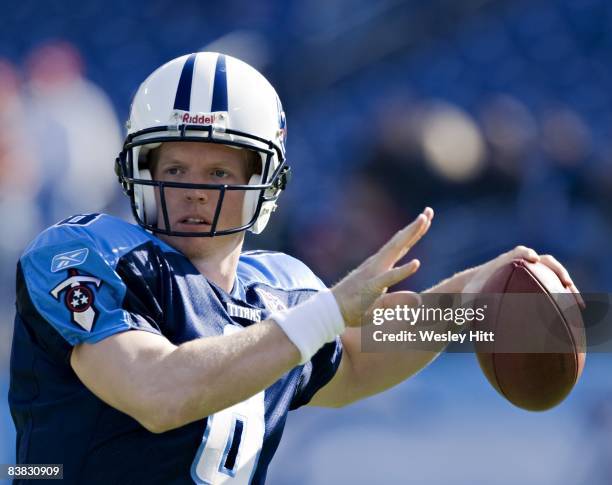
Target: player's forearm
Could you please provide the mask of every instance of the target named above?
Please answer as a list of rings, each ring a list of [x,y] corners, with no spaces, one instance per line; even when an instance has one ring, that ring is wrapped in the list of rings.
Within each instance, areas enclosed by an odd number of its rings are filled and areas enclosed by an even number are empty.
[[[131,416],[152,432],[163,432],[205,417],[246,399],[268,387],[286,372],[297,365],[301,355],[279,326],[271,321],[265,321],[231,335],[197,339],[177,346],[160,336],[146,332],[123,332],[93,345],[85,344],[75,347],[71,356],[71,364],[81,381],[95,394],[110,405]]]
[[[210,415],[248,398],[271,385],[283,375],[298,364],[300,355],[296,347],[291,343],[282,330],[273,321],[265,321],[232,335],[200,339],[183,344],[161,361],[155,370],[159,375],[153,394],[157,394],[155,401],[159,402],[160,415],[156,417],[162,428],[169,429],[175,428]]]

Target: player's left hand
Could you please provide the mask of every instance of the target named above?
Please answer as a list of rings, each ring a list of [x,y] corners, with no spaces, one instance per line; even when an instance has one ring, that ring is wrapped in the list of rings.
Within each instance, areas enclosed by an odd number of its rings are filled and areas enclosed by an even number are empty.
[[[463,289],[463,293],[480,293],[485,283],[495,271],[499,268],[515,259],[524,259],[532,263],[539,262],[547,266],[555,272],[564,286],[574,293],[579,294],[579,291],[573,282],[568,272],[562,264],[553,256],[548,254],[539,256],[536,250],[520,245],[511,250],[502,254],[494,259],[473,269],[473,275],[468,281]]]
[[[347,327],[357,327],[363,325],[368,319],[364,318],[373,305],[382,295],[386,294],[388,288],[406,279],[419,269],[420,262],[414,259],[407,263],[399,266],[395,266],[427,232],[431,224],[434,213],[428,206],[413,222],[398,232],[382,247],[331,289],[335,297]],[[394,302],[403,299],[414,303],[414,298],[407,294],[400,294],[378,301],[382,306],[390,304],[391,298]]]

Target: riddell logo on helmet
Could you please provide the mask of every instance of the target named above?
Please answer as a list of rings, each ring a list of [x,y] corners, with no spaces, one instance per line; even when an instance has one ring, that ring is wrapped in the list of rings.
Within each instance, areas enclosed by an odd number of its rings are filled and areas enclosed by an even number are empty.
[[[214,113],[210,114],[196,114],[184,113],[182,116],[182,122],[186,124],[196,124],[209,125],[214,124],[217,120],[217,114]]]

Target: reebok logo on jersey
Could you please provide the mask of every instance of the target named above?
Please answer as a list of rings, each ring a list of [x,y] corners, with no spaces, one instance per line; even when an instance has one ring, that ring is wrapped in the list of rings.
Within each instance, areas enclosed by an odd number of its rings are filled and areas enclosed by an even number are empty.
[[[56,300],[60,301],[60,295],[64,292],[64,304],[71,313],[72,321],[87,331],[91,331],[96,320],[98,312],[93,305],[95,297],[94,292],[87,284],[93,284],[97,289],[101,284],[101,280],[96,277],[80,275],[76,270],[72,269],[69,272],[69,277],[52,289],[50,293]]]
[[[89,252],[87,248],[83,248],[75,250],[55,255],[52,260],[51,267],[51,272],[57,272],[68,268],[77,266],[83,264],[87,258]]]

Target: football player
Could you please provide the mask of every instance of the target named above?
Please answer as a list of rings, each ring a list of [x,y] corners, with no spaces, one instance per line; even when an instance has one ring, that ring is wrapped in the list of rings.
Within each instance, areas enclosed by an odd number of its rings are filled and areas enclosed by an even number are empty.
[[[115,166],[138,226],[104,214],[80,214],[66,219],[41,233],[24,251],[17,270],[17,306],[11,364],[10,407],[17,430],[17,463],[62,464],[65,482],[94,484],[263,483],[271,459],[279,443],[288,411],[307,404],[337,407],[380,392],[408,378],[433,359],[436,353],[360,354],[359,331],[365,308],[416,303],[413,292],[386,293],[387,288],[409,277],[419,268],[418,260],[396,265],[429,229],[434,214],[430,207],[330,291],[303,263],[287,255],[265,251],[241,252],[245,231],[262,232],[290,175],[285,156],[286,121],[277,92],[261,74],[240,60],[222,54],[203,52],[176,58],[153,72],[140,86],[131,106],[127,138]],[[500,265],[516,257],[543,261],[557,271],[566,285],[573,285],[565,269],[550,256],[539,256],[531,249],[519,247],[486,264],[455,275],[429,291],[459,293],[470,283],[472,291]]]

